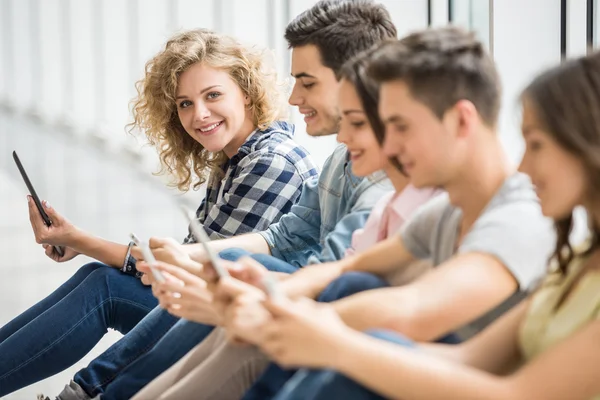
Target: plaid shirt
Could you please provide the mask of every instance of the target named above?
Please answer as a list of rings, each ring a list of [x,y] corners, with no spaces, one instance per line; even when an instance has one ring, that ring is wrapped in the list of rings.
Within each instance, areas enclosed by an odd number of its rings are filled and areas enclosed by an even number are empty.
[[[263,231],[289,211],[299,198],[304,181],[319,174],[308,151],[293,141],[293,125],[283,122],[276,122],[264,131],[258,130],[242,145],[237,154],[230,159],[218,170],[212,171],[208,179],[206,195],[196,213],[198,219],[212,239],[219,239],[250,232]],[[122,271],[129,274],[136,274],[134,258],[128,255]],[[196,242],[188,229],[188,234],[182,243],[186,244]],[[222,184],[222,196],[219,198]]]

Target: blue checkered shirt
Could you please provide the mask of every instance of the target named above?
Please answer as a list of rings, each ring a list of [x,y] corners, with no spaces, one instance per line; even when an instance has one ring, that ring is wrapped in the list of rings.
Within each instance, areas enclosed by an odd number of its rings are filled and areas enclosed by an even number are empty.
[[[212,239],[219,239],[246,233],[263,231],[289,211],[299,198],[304,181],[318,174],[318,170],[307,150],[297,144],[293,139],[294,125],[278,121],[265,130],[258,130],[244,143],[236,154],[218,169],[212,171],[207,181],[206,195],[196,213],[198,219]],[[131,274],[135,274],[135,259],[129,255],[122,271]],[[188,229],[188,234],[182,243],[186,244],[196,242]]]

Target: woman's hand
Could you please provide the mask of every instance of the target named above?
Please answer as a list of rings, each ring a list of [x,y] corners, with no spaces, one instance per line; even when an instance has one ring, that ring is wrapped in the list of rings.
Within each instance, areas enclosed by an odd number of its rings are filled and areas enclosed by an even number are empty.
[[[203,324],[216,325],[220,323],[220,317],[213,304],[213,295],[205,281],[181,268],[162,262],[157,262],[156,268],[165,276],[165,282],[161,282],[153,281],[152,286],[153,293],[159,301],[160,306],[173,315]],[[137,269],[149,276],[151,275],[150,268],[146,262],[140,262]]]
[[[42,201],[42,206],[52,223],[50,226],[46,226],[39,211],[36,206],[32,197],[28,195],[28,205],[30,222],[34,233],[35,239],[38,244],[42,244],[47,256],[57,262],[62,262],[70,260],[80,253],[69,247],[75,242],[79,233],[77,228],[61,215],[45,201]],[[57,246],[63,247],[64,252],[64,256],[60,257],[57,252],[52,247]]]
[[[76,257],[80,253],[73,249],[69,247],[61,246],[64,254],[62,257],[57,253],[53,246],[46,244],[42,244],[46,255],[53,260],[60,263],[68,261]]]
[[[226,330],[230,341],[237,343],[242,342],[254,344],[260,342],[262,327],[270,318],[270,313],[263,308],[262,302],[265,298],[264,292],[256,287],[232,277],[220,278],[220,280],[216,287],[215,296],[215,305],[219,312],[223,317],[223,326]]]

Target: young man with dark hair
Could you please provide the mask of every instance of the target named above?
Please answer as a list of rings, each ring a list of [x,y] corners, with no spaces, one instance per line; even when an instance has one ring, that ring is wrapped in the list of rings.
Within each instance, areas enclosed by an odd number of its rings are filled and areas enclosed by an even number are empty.
[[[391,185],[385,177],[359,178],[352,174],[349,156],[345,146],[339,145],[327,160],[318,179],[312,179],[304,185],[300,199],[290,212],[282,217],[279,224],[272,225],[266,231],[213,242],[216,250],[227,250],[220,255],[227,259],[235,259],[252,251],[266,265],[277,263],[280,270],[293,269],[310,264],[339,260],[350,245],[352,232],[363,226],[373,206],[383,194],[393,190]],[[344,60],[384,40],[397,37],[396,30],[385,7],[372,1],[322,0],[292,21],[286,30],[286,36],[292,49],[292,74],[296,80],[289,102],[304,114],[307,133],[313,136],[336,134],[340,118],[335,106],[337,87],[336,72]],[[61,399],[79,398],[86,399],[101,395],[103,399],[129,398],[149,382],[172,365],[208,335],[219,321],[218,312],[212,309],[211,300],[205,303],[207,310],[206,325],[181,319],[166,330],[161,321],[174,318],[163,309],[155,309],[130,332],[76,375],[74,381],[59,395]],[[200,250],[201,246],[181,246],[166,240],[153,240],[151,244],[159,260],[167,247],[174,248],[184,259]]]

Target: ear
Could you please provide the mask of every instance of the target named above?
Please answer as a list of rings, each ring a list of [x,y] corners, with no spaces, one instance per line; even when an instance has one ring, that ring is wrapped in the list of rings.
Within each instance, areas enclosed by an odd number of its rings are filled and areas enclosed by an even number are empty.
[[[245,95],[244,98],[244,102],[246,106],[249,106],[251,104],[251,100],[249,96],[247,95]]]
[[[457,102],[452,109],[454,114],[455,122],[455,127],[458,137],[464,137],[468,136],[479,122],[480,119],[479,114],[475,106],[471,101],[463,99]]]

